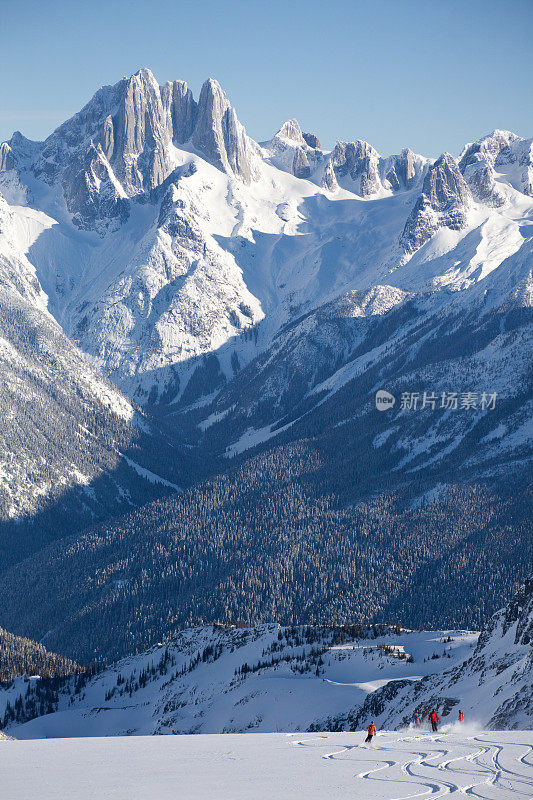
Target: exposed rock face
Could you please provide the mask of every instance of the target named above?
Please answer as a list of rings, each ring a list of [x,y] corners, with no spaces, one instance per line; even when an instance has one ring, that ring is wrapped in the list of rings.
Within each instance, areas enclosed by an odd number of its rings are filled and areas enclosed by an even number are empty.
[[[493,617],[485,630],[480,637],[476,651],[481,652],[500,625],[503,636],[516,624],[514,642],[518,645],[527,645],[533,648],[533,574],[512,598],[506,607],[499,612]]]
[[[456,162],[451,155],[445,153],[430,167],[424,180],[422,191],[406,223],[400,242],[405,252],[413,252],[418,249],[441,227],[447,227],[453,230],[459,230],[466,225],[466,211],[472,200],[472,196]]]
[[[297,177],[307,179],[311,174],[311,169],[307,155],[303,150],[298,149],[295,154],[293,162],[292,172]]]
[[[172,167],[168,151],[168,145],[171,139],[169,122],[164,113],[159,86],[149,70],[142,70],[124,83],[116,113],[106,118],[100,133],[100,142],[102,149],[128,196],[159,185],[168,175]]]
[[[287,139],[299,145],[304,146],[306,143],[299,124],[296,119],[291,119],[284,123],[276,135],[281,139]]]
[[[140,70],[137,74],[122,80],[114,86],[102,88],[81,111],[58,128],[43,144],[40,152],[33,164],[33,171],[36,176],[49,183],[61,180],[68,210],[79,227],[94,228],[103,232],[109,229],[109,220],[124,219],[127,215],[127,205],[122,201],[158,186],[171,172],[173,165],[169,148],[172,132],[170,118],[166,115],[157,83],[149,70]]]
[[[421,181],[428,163],[427,159],[406,148],[400,154],[382,158],[377,151],[366,142],[359,140],[351,143],[338,142],[328,158],[321,182],[322,186],[332,191],[340,186],[363,197],[369,197],[384,192],[399,192],[412,189]]]
[[[533,574],[505,606],[493,616],[481,634],[472,658],[466,663],[465,674],[478,675],[485,681],[500,685],[493,696],[501,695],[504,701],[493,712],[488,727],[494,729],[522,727],[526,719],[530,721],[533,716]]]
[[[520,168],[520,173],[519,184],[515,186],[518,190],[531,197],[533,196],[533,139],[528,139],[517,143],[514,149],[517,162]],[[503,153],[496,158],[496,166],[497,170],[502,165]]]
[[[254,177],[254,148],[217,81],[209,80],[204,84],[198,105],[184,81],[174,81],[159,87],[150,70],[143,69],[129,78],[125,78],[113,86],[103,87],[80,112],[62,125],[44,142],[33,164],[34,175],[51,184],[61,179],[68,208],[78,226],[104,231],[109,229],[108,221],[125,219],[127,206],[122,200],[146,193],[161,185],[173,171],[175,164],[171,143],[179,145],[192,139],[193,145],[209,160],[221,169],[234,174],[248,182]],[[17,159],[17,152],[11,141],[3,145],[0,151],[0,169],[11,169]]]
[[[363,197],[368,197],[377,193],[382,186],[379,171],[379,165],[380,157],[376,150],[366,142],[358,140],[350,143],[341,142],[337,143],[330,157],[330,162],[333,168],[337,182],[347,188]]]
[[[63,175],[63,189],[68,208],[75,211],[73,221],[79,228],[107,230],[114,230],[129,217],[129,202],[126,198],[126,193],[117,179],[100,145],[91,144],[80,164],[75,161],[70,162]]]
[[[389,183],[394,192],[403,189],[410,189],[420,169],[420,163],[421,159],[414,154],[409,148],[405,148],[399,155],[393,156],[390,158],[391,163],[389,168],[385,167],[385,178]]]
[[[214,164],[225,171],[230,171],[239,176],[249,183],[252,179],[254,172],[252,164],[253,153],[251,142],[246,136],[243,126],[238,120],[235,112],[217,81],[209,78],[203,85],[199,99],[196,125],[192,137],[192,143],[199,150]]]
[[[11,148],[7,142],[3,142],[0,146],[0,172],[7,171],[14,168],[15,164],[15,159],[14,154]]]
[[[459,166],[476,199],[484,203],[495,207],[502,206],[507,200],[502,186],[497,179],[498,174],[504,174],[509,184],[519,191],[529,196],[533,196],[533,140],[525,140],[508,131],[496,130],[493,133],[466,147],[461,156]]]
[[[303,132],[302,134],[303,138],[309,147],[316,149],[321,149],[321,145],[319,140],[317,136],[311,133],[307,133]]]
[[[319,145],[318,139],[309,134],[303,134],[297,120],[291,119],[284,123],[280,129],[265,147],[267,158],[275,166],[300,178],[309,179],[323,159],[322,153],[318,149]],[[311,142],[316,141],[318,145],[310,144],[306,137],[310,137]]]
[[[10,140],[0,144],[0,172],[8,171],[17,167],[25,161],[34,156],[40,147],[40,143],[32,141],[23,136],[19,131],[15,131]]]
[[[322,182],[323,187],[330,191],[334,191],[339,188],[338,185],[334,169],[331,161],[328,161],[326,165]]]
[[[174,144],[182,144],[189,140],[192,135],[196,123],[198,107],[194,99],[191,91],[183,81],[176,81],[165,84],[161,89],[161,98],[166,114],[171,118],[172,136]]]
[[[509,150],[511,144],[519,139],[515,135],[505,131],[494,131],[494,133],[466,147],[459,161],[459,167],[474,195],[480,201],[496,207],[503,205],[505,200],[495,181],[495,172],[494,167],[496,160],[501,153]]]

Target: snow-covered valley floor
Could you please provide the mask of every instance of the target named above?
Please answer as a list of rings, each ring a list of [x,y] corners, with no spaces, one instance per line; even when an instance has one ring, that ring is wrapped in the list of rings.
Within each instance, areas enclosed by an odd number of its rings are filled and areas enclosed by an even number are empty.
[[[531,731],[484,732],[464,729],[454,730],[432,734],[423,731],[379,732],[370,746],[363,745],[364,733],[249,734],[0,741],[0,783],[4,800],[57,800],[62,797],[71,800],[179,800],[262,800],[358,798],[385,800],[432,797],[439,798],[453,793],[490,800],[525,799],[533,797],[533,735]]]

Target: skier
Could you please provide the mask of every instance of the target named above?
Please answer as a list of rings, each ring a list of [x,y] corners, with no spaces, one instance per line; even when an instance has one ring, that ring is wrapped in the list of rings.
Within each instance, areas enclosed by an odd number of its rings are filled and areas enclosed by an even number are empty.
[[[413,718],[412,722],[416,727],[420,726],[421,722],[420,716],[417,714],[415,714]]]
[[[373,736],[376,735],[377,730],[375,725],[373,721],[372,721],[370,725],[367,726],[367,730],[368,734],[365,743],[371,743]]]
[[[429,719],[431,723],[432,729],[433,732],[437,732],[438,728],[438,726],[439,716],[435,710],[431,710],[433,711],[429,714]]]
[[[460,710],[459,709],[459,714],[458,719],[460,723],[464,722],[464,713]]]

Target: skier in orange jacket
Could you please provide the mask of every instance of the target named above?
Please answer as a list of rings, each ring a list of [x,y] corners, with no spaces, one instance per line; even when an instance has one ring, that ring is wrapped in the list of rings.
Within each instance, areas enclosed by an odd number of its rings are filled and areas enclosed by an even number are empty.
[[[375,726],[374,722],[371,722],[371,724],[367,726],[367,730],[368,734],[365,743],[370,743],[372,740],[373,736],[375,736],[377,732],[376,726]]]
[[[464,714],[460,709],[458,719],[460,723],[464,722]]]

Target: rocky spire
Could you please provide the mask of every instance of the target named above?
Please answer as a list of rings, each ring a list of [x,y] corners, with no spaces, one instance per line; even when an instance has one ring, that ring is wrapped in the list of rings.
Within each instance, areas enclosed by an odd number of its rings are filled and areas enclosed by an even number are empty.
[[[143,69],[122,83],[117,111],[113,116],[108,115],[103,124],[100,139],[103,151],[127,194],[131,196],[139,191],[153,188],[161,183],[167,176],[171,170],[168,148],[171,138],[171,131],[168,118],[165,114],[158,85],[149,69]]]
[[[14,168],[15,164],[15,159],[13,151],[8,142],[4,142],[0,144],[0,172],[7,171]]]
[[[466,211],[472,200],[472,196],[455,160],[450,154],[445,153],[429,168],[424,180],[422,191],[406,223],[400,242],[405,252],[413,252],[419,248],[442,226],[458,231],[466,225]]]
[[[393,191],[398,191],[411,188],[417,173],[417,165],[420,160],[409,148],[404,148],[400,154],[391,157],[392,163],[389,169],[386,171],[385,178],[389,183]]]
[[[235,112],[217,81],[209,78],[202,87],[198,104],[196,124],[192,136],[192,143],[207,159],[224,171],[232,172],[250,183],[253,176],[253,152],[251,143],[245,133],[244,128],[238,120]]]
[[[276,135],[278,137],[287,139],[297,144],[304,146],[306,143],[299,124],[296,119],[291,119],[284,123]]]
[[[337,182],[350,190],[363,197],[367,197],[376,193],[382,187],[379,172],[379,154],[371,145],[361,140],[353,142],[337,142],[330,156],[330,161]],[[331,171],[329,171],[329,182],[331,183]]]
[[[197,116],[197,103],[194,101],[192,93],[184,81],[169,82],[161,87],[161,96],[163,105],[167,114],[171,121],[172,133],[172,138],[175,144],[179,145],[188,141],[192,135],[195,127]]]
[[[290,173],[300,178],[307,179],[315,172],[324,159],[324,154],[320,151],[318,139],[311,134],[303,134],[297,119],[290,119],[285,122],[271,140],[263,145],[263,157],[277,168]]]

